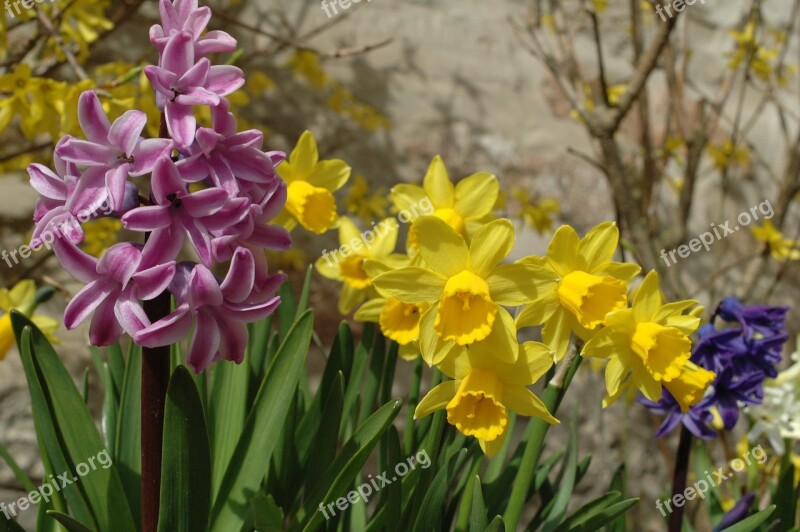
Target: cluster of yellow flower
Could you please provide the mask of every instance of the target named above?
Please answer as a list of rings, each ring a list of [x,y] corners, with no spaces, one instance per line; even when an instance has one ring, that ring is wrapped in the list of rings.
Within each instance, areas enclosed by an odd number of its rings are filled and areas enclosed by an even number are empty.
[[[0,288],[0,361],[4,360],[8,352],[15,343],[14,335],[11,324],[10,314],[13,309],[29,317],[47,337],[51,343],[58,344],[57,338],[53,335],[59,325],[58,321],[47,316],[33,313],[38,305],[36,287],[34,280],[23,280],[10,289]]]
[[[619,236],[615,223],[601,223],[581,239],[572,227],[562,226],[555,233],[545,256],[528,256],[510,264],[504,262],[515,244],[515,229],[510,220],[493,216],[501,190],[496,176],[480,172],[453,184],[440,157],[434,159],[421,185],[401,184],[391,189],[390,198],[396,212],[417,213],[410,221],[405,253],[395,253],[400,224],[390,217],[362,232],[350,218],[337,218],[333,192],[344,185],[351,171],[343,161],[319,161],[316,144],[308,132],[278,171],[288,184],[287,208],[282,216],[285,224],[321,233],[338,224],[341,247],[332,259],[326,254],[315,263],[322,276],[343,282],[338,309],[345,314],[359,306],[355,319],[379,324],[384,335],[399,344],[402,358],[422,358],[451,379],[435,387],[418,405],[415,416],[422,417],[438,409],[446,409],[448,421],[464,434],[476,437],[487,454],[497,453],[507,434],[509,411],[557,422],[539,398],[528,389],[569,352],[572,335],[586,342],[581,355],[606,360],[607,405],[633,385],[651,400],[660,400],[663,384],[678,400],[684,410],[699,401],[715,375],[689,362],[691,347],[689,336],[699,327],[702,308],[693,300],[664,303],[655,271],[647,275],[628,306],[629,283],[640,273],[638,265],[614,262]],[[520,329],[541,326],[542,342],[518,342]],[[425,202],[430,208],[421,213],[415,207]]]

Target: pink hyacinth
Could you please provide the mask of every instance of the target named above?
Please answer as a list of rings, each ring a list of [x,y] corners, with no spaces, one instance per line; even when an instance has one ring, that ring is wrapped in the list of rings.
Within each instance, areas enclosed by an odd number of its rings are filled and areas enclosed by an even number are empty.
[[[111,123],[97,94],[89,90],[80,96],[78,113],[85,140],[66,136],[58,142],[54,153],[55,171],[40,164],[30,165],[31,184],[41,195],[36,207],[34,241],[48,228],[89,211],[52,244],[63,267],[86,286],[68,304],[64,322],[70,330],[91,317],[90,340],[93,345],[112,345],[125,333],[145,347],[155,348],[182,341],[191,334],[187,363],[199,373],[219,358],[241,362],[247,343],[247,324],[270,315],[281,302],[275,293],[286,276],[269,272],[264,249],[286,250],[292,243],[287,230],[270,222],[284,208],[287,187],[274,169],[286,156],[283,152],[263,152],[263,135],[258,130],[239,131],[226,97],[245,83],[241,69],[226,65],[213,66],[205,54],[235,51],[237,43],[227,32],[204,32],[212,12],[193,0],[160,1],[161,24],[151,27],[150,37],[160,54],[159,65],[144,68],[153,86],[169,138],[143,139],[147,116],[140,110],[130,110]],[[101,216],[119,217],[135,238],[112,246],[97,260],[76,247],[83,241],[82,222]],[[166,291],[175,299],[175,312],[152,323],[141,302],[151,300]],[[213,127],[197,129],[193,106],[211,106]],[[226,278],[219,282],[211,269],[228,262]],[[183,251],[192,251],[198,260],[175,264]]]

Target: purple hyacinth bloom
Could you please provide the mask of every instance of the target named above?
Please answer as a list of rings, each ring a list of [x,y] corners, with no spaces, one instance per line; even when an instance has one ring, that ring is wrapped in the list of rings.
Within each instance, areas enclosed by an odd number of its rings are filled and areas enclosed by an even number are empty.
[[[230,259],[238,248],[284,250],[290,248],[292,241],[289,232],[282,226],[268,223],[280,213],[285,204],[287,192],[285,182],[276,178],[265,191],[260,202],[252,204],[246,216],[238,223],[222,230],[220,235],[212,241],[212,247],[214,258],[218,261],[226,261]],[[267,266],[265,257],[263,253],[254,252],[257,265],[257,272],[266,271]]]
[[[128,111],[111,124],[96,94],[92,91],[87,91],[81,94],[78,107],[79,119],[83,131],[87,138],[83,140],[70,137],[63,139],[56,148],[57,155],[65,161],[87,167],[80,177],[80,187],[87,190],[97,190],[102,184],[107,188],[115,210],[121,210],[124,204],[126,185],[129,176],[140,176],[151,172],[156,161],[160,158],[169,154],[172,148],[172,142],[168,139],[142,139],[141,134],[146,124],[146,113],[139,111]]]
[[[716,432],[709,427],[713,417],[709,411],[705,399],[698,404],[691,407],[686,413],[682,412],[678,401],[663,387],[662,396],[659,401],[653,402],[642,396],[637,397],[637,401],[654,413],[665,417],[656,433],[656,437],[662,437],[670,433],[681,424],[698,438],[708,440],[716,437]]]
[[[123,225],[130,230],[152,233],[144,248],[144,259],[149,265],[174,259],[178,254],[187,236],[203,264],[210,267],[212,263],[210,230],[218,230],[236,223],[246,216],[250,203],[246,198],[231,199],[225,190],[218,188],[209,188],[190,194],[175,163],[169,158],[165,157],[158,161],[153,171],[151,186],[151,195],[156,204],[137,208],[125,214],[122,218]]]
[[[738,322],[750,337],[753,331],[766,335],[777,334],[785,330],[784,320],[790,307],[775,307],[764,305],[744,305],[737,299],[733,297],[725,297],[716,310],[716,315],[729,322]]]
[[[276,166],[285,159],[285,154],[281,152],[263,153],[263,134],[257,130],[237,131],[237,123],[233,114],[229,112],[228,101],[222,100],[218,106],[212,110],[212,128],[201,128],[197,130],[195,143],[189,148],[189,155],[177,163],[185,180],[192,182],[202,181],[210,177],[214,184],[227,190],[233,196],[237,195],[243,190],[249,190],[258,185],[267,185],[277,178]]]
[[[188,32],[179,32],[169,39],[162,55],[160,66],[146,66],[144,71],[157,93],[157,102],[160,108],[164,109],[169,133],[179,147],[183,149],[188,148],[195,139],[196,121],[192,106],[199,105],[218,106],[221,98],[239,89],[244,83],[244,74],[238,67],[227,65],[212,65],[206,57],[195,62],[194,37]]]
[[[261,286],[255,285],[255,264],[252,252],[241,247],[234,255],[229,271],[225,279],[220,283],[205,266],[181,263],[170,288],[178,303],[178,307],[170,315],[135,334],[134,338],[137,343],[146,347],[157,347],[178,342],[188,334],[194,323],[194,329],[186,362],[199,374],[215,360],[225,359],[241,363],[248,343],[248,334],[246,323],[262,319],[271,314],[281,302],[274,292],[285,279],[284,275],[273,275]]]
[[[159,7],[161,18],[161,24],[153,25],[150,29],[150,39],[161,54],[171,38],[182,31],[193,35],[195,56],[202,57],[210,53],[222,53],[235,51],[237,44],[237,40],[224,31],[212,31],[203,33],[211,18],[211,10],[207,7],[198,7],[198,0],[177,0],[173,3],[168,0],[160,0]]]
[[[87,284],[70,302],[65,311],[64,322],[67,329],[73,329],[94,313],[90,328],[90,340],[93,345],[100,346],[111,345],[117,342],[123,332],[132,335],[151,324],[138,301],[153,299],[164,291],[174,278],[176,266],[174,261],[146,268],[143,263],[141,247],[127,243],[116,244],[107,250],[99,260],[83,252],[67,241],[57,240],[54,244],[54,250],[63,267],[77,279]]]
[[[696,364],[715,373],[716,377],[708,393],[698,405],[693,406],[687,414],[681,414],[679,406],[666,389],[661,400],[656,403],[645,400],[639,401],[655,412],[667,416],[658,432],[659,437],[666,434],[682,422],[694,434],[701,438],[707,439],[716,435],[705,424],[712,419],[710,409],[715,408],[721,419],[725,429],[730,430],[738,423],[742,406],[762,404],[763,398],[763,383],[766,378],[774,378],[777,374],[777,364],[781,361],[783,348],[788,338],[785,328],[786,307],[754,306],[743,305],[736,299],[728,297],[718,307],[716,314],[736,326],[718,330],[713,323],[702,326],[698,332],[699,339],[694,345],[691,361]]]
[[[755,499],[755,492],[747,492],[734,506],[732,509],[725,513],[721,520],[714,528],[714,532],[718,532],[730,527],[746,518],[749,513],[749,509],[752,505]]]

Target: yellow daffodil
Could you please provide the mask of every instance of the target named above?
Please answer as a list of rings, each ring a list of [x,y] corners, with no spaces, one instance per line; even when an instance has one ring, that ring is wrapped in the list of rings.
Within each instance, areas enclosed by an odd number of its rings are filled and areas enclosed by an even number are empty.
[[[330,251],[325,250],[322,257],[317,260],[315,265],[320,274],[327,278],[343,282],[339,303],[339,312],[347,315],[362,301],[372,293],[372,282],[364,266],[366,260],[388,261],[399,266],[406,258],[400,255],[393,255],[397,238],[398,223],[394,218],[388,218],[366,231],[362,233],[351,219],[342,216],[339,227],[340,248]]]
[[[631,385],[636,386],[649,400],[658,401],[661,397],[663,383],[668,389],[678,401],[684,411],[701,400],[705,389],[714,378],[714,374],[689,362],[692,344],[689,337],[699,326],[702,309],[694,299],[664,304],[659,287],[657,272],[651,271],[635,294],[632,307],[613,311],[606,316],[606,326],[594,335],[584,346],[582,356],[607,359],[605,378],[608,395],[603,405],[610,404]],[[693,308],[687,315],[683,312]]]
[[[534,203],[526,188],[516,187],[511,191],[511,195],[519,204],[519,208],[520,216],[525,223],[540,234],[548,233],[552,231],[553,225],[553,216],[559,212],[560,208],[558,202],[553,198],[546,198]]]
[[[427,304],[431,306],[420,319],[420,345],[423,358],[431,365],[438,364],[455,345],[467,345],[487,338],[496,320],[501,322],[506,349],[498,351],[498,356],[508,356],[506,362],[513,362],[517,355],[516,330],[511,316],[501,305],[517,306],[536,299],[536,284],[540,268],[519,264],[499,265],[510,252],[514,243],[514,230],[510,221],[503,219],[490,222],[476,231],[470,245],[446,222],[436,216],[423,216],[416,221],[420,255],[426,267],[410,266],[378,275],[373,280],[376,287],[385,297],[393,297],[406,304]]]
[[[337,211],[333,193],[341,188],[350,177],[351,169],[342,159],[320,161],[317,144],[311,132],[305,131],[287,160],[276,167],[280,177],[284,179],[288,185],[286,207],[276,221],[291,230],[299,223],[308,230],[318,234],[328,231],[335,224]]]
[[[407,184],[396,185],[391,192],[390,197],[397,211],[417,212],[417,206],[427,197],[433,206],[432,215],[443,220],[461,236],[469,239],[476,229],[490,220],[490,215],[499,195],[499,183],[495,176],[485,172],[477,173],[463,179],[456,185],[451,182],[445,165],[440,156],[435,156],[424,178],[422,186]],[[408,248],[411,252],[416,249],[416,235],[418,230],[415,223],[409,232]]]
[[[29,317],[33,322],[48,338],[53,343],[58,343],[53,334],[58,327],[58,322],[52,318],[34,313],[37,304],[35,283],[31,280],[23,280],[10,289],[0,289],[0,310],[4,311],[0,319],[0,360],[4,360],[15,341],[13,330],[11,325],[10,314],[12,310],[16,310]]]
[[[383,335],[399,344],[399,357],[408,360],[414,360],[420,355],[419,340],[419,334],[421,317],[429,306],[425,304],[411,304],[402,302],[396,298],[389,298],[377,297],[366,302],[359,308],[353,317],[358,321],[379,323]]]
[[[373,220],[386,217],[387,213],[386,208],[388,200],[385,196],[385,189],[380,189],[374,193],[370,194],[369,182],[360,174],[356,174],[350,187],[349,192],[345,200],[345,205],[349,213],[362,219],[365,223],[369,223]]]
[[[552,424],[558,423],[545,406],[527,387],[541,378],[553,364],[553,355],[546,346],[537,342],[527,342],[518,347],[519,355],[516,362],[510,363],[498,360],[510,358],[510,353],[498,357],[498,352],[507,349],[502,325],[498,324],[486,339],[466,347],[459,348],[441,362],[438,367],[442,372],[453,380],[446,381],[433,388],[420,402],[415,411],[415,418],[422,418],[439,409],[446,409],[448,422],[456,427],[464,435],[478,438],[481,447],[488,456],[494,455],[502,446],[507,434],[509,409],[522,416],[536,416]]]
[[[592,229],[582,240],[571,226],[562,226],[556,231],[544,257],[526,257],[518,262],[541,267],[547,277],[538,286],[538,299],[526,307],[517,317],[518,328],[543,324],[542,340],[555,351],[558,361],[567,353],[571,331],[585,340],[603,323],[608,312],[627,307],[627,283],[641,271],[638,265],[612,262],[618,244],[619,232],[614,222],[604,222]]]
[[[796,260],[800,259],[800,245],[795,241],[784,237],[783,233],[772,224],[771,220],[765,220],[762,226],[755,226],[751,227],[751,231],[756,240],[766,243],[770,250],[772,257],[776,260]]]

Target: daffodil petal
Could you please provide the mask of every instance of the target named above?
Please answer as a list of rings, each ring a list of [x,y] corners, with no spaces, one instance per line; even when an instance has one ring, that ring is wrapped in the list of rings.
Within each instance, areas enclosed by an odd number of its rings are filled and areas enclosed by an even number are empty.
[[[629,281],[636,277],[641,271],[641,267],[638,265],[630,263],[609,262],[601,266],[595,273],[598,275],[609,275],[625,281]]]
[[[408,184],[399,184],[392,188],[390,194],[390,198],[395,208],[399,211],[404,211],[411,215],[415,212],[419,212],[419,204],[428,197],[424,189],[420,186]]]
[[[502,449],[507,437],[509,431],[505,430],[504,432],[495,439],[491,441],[487,441],[479,438],[479,443],[482,450],[487,457],[493,457]]]
[[[458,348],[453,340],[443,341],[436,332],[434,325],[438,310],[435,304],[424,313],[420,321],[420,348],[423,358],[428,365],[432,366],[439,363],[447,357],[454,348]]]
[[[335,159],[331,159],[318,162],[310,172],[306,179],[312,185],[326,189],[333,192],[338,190],[344,186],[350,178],[351,172],[351,167],[346,164],[343,160]]]
[[[545,324],[542,330],[542,338],[544,343],[550,347],[556,354],[556,360],[561,360],[566,354],[569,347],[570,339],[570,315],[564,309],[558,309]]]
[[[653,270],[647,274],[643,282],[636,292],[634,297],[632,306],[635,320],[638,322],[653,321],[656,315],[661,308],[662,300],[658,279],[658,274]]]
[[[447,277],[453,276],[467,269],[469,253],[467,245],[462,236],[441,219],[431,216],[425,216],[417,219],[413,225],[422,259],[435,272]]]
[[[578,250],[581,256],[585,259],[587,271],[593,272],[604,263],[611,261],[617,249],[619,238],[619,230],[614,222],[605,222],[596,226],[587,233],[580,241]]]
[[[430,302],[438,300],[442,293],[446,282],[446,278],[428,270],[417,267],[409,267],[391,271],[379,275],[373,279],[373,284],[379,292],[396,298],[405,303],[411,303]]]
[[[8,294],[12,307],[20,307],[29,303],[35,299],[36,291],[36,286],[34,281],[30,279],[26,279],[19,282],[12,288],[8,292]]]
[[[520,386],[509,386],[504,389],[503,394],[503,403],[510,409],[520,415],[527,416],[534,416],[544,420],[551,424],[559,424],[559,422],[547,409],[543,402],[532,392],[528,388]]]
[[[586,343],[581,353],[583,357],[608,358],[617,354],[620,348],[615,342],[615,333],[611,329],[605,328],[600,330],[597,334]]]
[[[339,218],[339,238],[340,244],[349,246],[353,240],[361,240],[361,231],[349,217],[343,216]]]
[[[441,157],[437,155],[433,159],[425,176],[423,182],[423,188],[432,201],[436,208],[453,208],[455,200],[455,192],[454,187],[448,176],[447,170]]]
[[[461,346],[455,346],[442,361],[438,363],[437,368],[445,375],[453,379],[460,380],[465,379],[472,369],[472,360],[470,351],[467,347]]]
[[[361,288],[355,288],[347,284],[343,284],[341,289],[338,307],[339,312],[343,315],[349,314],[366,296],[366,290]]]
[[[443,410],[447,405],[455,396],[461,382],[457,380],[450,380],[439,384],[426,394],[415,409],[414,418],[419,419],[424,417],[438,410]]]
[[[518,315],[516,319],[517,327],[519,329],[524,327],[537,326],[548,321],[556,311],[561,308],[560,303],[555,290],[555,284],[552,282],[552,288],[542,297],[524,307]]]
[[[341,281],[342,280],[338,258],[337,256],[329,257],[331,256],[324,255],[315,261],[315,267],[322,276],[329,279]]]
[[[609,360],[606,366],[605,373],[605,380],[608,396],[617,396],[623,378],[628,371],[618,358],[612,356]]]
[[[474,174],[463,179],[455,186],[455,210],[465,218],[480,218],[490,213],[496,203],[499,192],[499,183],[497,177],[491,174],[484,172]]]
[[[413,342],[408,344],[399,346],[398,355],[402,359],[410,361],[416,360],[420,355],[420,351],[419,347],[418,342]]]
[[[517,330],[513,318],[503,307],[499,307],[490,334],[483,340],[475,343],[470,346],[471,359],[479,361],[481,367],[492,367],[496,361],[512,364],[516,361],[519,355],[519,345],[517,341]]]
[[[552,278],[549,271],[539,267],[522,264],[503,264],[496,267],[487,278],[492,299],[500,305],[513,306],[521,305],[535,301],[545,294],[548,288],[555,288],[555,282]],[[544,290],[540,293],[540,288]]]
[[[633,373],[632,377],[634,382],[645,397],[652,401],[660,401],[662,390],[661,384],[650,375],[643,366],[635,366],[633,369]]]
[[[319,160],[317,144],[313,135],[310,131],[306,130],[300,137],[295,147],[290,154],[289,160],[295,173],[302,176],[308,175]]]
[[[479,229],[473,235],[469,250],[468,268],[477,275],[484,278],[488,277],[492,271],[511,251],[514,245],[514,229],[512,223],[506,219],[501,219],[490,222]]]
[[[535,383],[550,370],[554,363],[554,354],[549,347],[542,343],[533,341],[526,342],[520,346],[521,352],[513,374],[509,375],[507,381],[523,385],[529,385]]]
[[[356,312],[354,316],[354,320],[362,322],[378,322],[381,311],[386,303],[386,299],[381,298],[372,299],[364,303]]]
[[[563,225],[556,230],[548,247],[547,253],[547,257],[555,270],[559,275],[564,276],[580,267],[578,251],[579,243],[579,237],[573,228],[567,225]]]
[[[387,218],[375,226],[364,233],[365,237],[373,240],[369,247],[367,254],[372,257],[378,258],[387,256],[394,252],[397,240],[399,226],[396,218]]]

